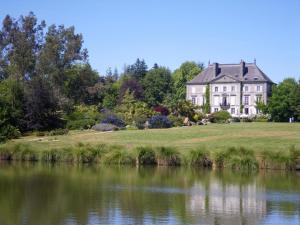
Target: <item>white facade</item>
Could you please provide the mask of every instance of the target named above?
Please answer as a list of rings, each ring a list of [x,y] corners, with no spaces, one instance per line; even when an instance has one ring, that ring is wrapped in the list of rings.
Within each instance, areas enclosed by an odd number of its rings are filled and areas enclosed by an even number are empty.
[[[225,83],[217,82],[211,84],[203,85],[198,84],[187,85],[187,100],[191,100],[195,104],[201,106],[205,105],[206,99],[206,91],[207,85],[209,85],[210,94],[210,100],[211,112],[221,111],[223,106],[227,105],[226,110],[233,116],[251,116],[259,114],[259,112],[256,107],[256,102],[260,101],[266,103],[268,94],[268,83],[243,83],[239,82]]]

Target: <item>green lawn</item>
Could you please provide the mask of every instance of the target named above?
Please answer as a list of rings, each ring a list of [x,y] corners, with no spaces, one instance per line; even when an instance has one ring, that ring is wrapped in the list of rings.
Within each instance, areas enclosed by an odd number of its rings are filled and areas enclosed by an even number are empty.
[[[123,145],[129,148],[140,145],[163,146],[175,146],[179,150],[183,150],[195,148],[198,146],[204,146],[209,150],[214,150],[226,148],[232,146],[243,146],[258,151],[266,149],[271,150],[286,150],[293,145],[300,150],[300,123],[289,124],[287,123],[235,123],[231,124],[210,124],[206,126],[180,127],[168,129],[136,130],[128,130],[102,133],[89,130],[83,131],[71,131],[68,135],[58,136],[49,136],[43,137],[29,136],[7,142],[7,145],[18,143],[27,143],[36,149],[42,149],[59,148],[78,144],[79,142],[86,143],[93,145],[101,143]]]

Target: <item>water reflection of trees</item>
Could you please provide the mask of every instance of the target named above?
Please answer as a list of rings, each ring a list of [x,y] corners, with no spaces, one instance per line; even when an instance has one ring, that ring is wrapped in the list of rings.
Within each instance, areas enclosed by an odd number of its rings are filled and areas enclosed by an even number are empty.
[[[122,219],[131,224],[154,223],[161,223],[172,218],[179,223],[234,224],[255,224],[275,207],[280,209],[288,214],[299,214],[299,203],[291,201],[287,202],[268,201],[265,196],[266,190],[299,192],[300,180],[292,179],[296,176],[276,173],[243,174],[239,173],[210,171],[181,168],[166,168],[162,167],[148,168],[113,167],[58,165],[54,166],[48,165],[2,165],[0,169],[0,225],[29,224],[43,224],[47,225],[72,223],[81,225],[97,223],[110,224],[116,223]]]

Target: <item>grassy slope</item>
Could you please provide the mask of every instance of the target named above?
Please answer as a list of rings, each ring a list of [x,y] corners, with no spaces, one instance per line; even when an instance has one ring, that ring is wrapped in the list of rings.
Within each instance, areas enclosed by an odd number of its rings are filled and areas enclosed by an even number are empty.
[[[212,124],[205,126],[197,126],[166,129],[144,130],[127,130],[115,132],[110,132],[104,133],[92,131],[72,131],[69,135],[44,137],[28,136],[17,140],[13,140],[7,143],[9,145],[17,143],[29,143],[33,148],[42,150],[44,149],[66,147],[66,146],[75,145],[80,142],[94,144],[104,143],[111,144],[123,145],[129,148],[140,145],[163,146],[174,146],[181,150],[195,148],[198,146],[204,146],[209,150],[213,150],[225,148],[232,146],[243,146],[258,151],[266,149],[273,150],[286,150],[292,145],[299,149],[300,147],[300,123],[296,124],[280,123],[236,123],[232,124]]]

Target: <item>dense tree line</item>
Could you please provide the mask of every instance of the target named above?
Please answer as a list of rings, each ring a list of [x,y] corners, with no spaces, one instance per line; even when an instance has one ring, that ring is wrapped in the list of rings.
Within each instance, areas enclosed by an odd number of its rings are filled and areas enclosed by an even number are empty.
[[[69,27],[53,25],[47,26],[45,21],[40,22],[33,13],[15,19],[8,15],[4,18],[0,34],[0,140],[16,136],[23,132],[37,130],[48,130],[65,126],[66,122],[65,118],[73,112],[76,105],[91,105],[96,106],[97,110],[108,109],[122,112],[129,110],[125,104],[136,107],[135,111],[143,110],[162,104],[166,98],[171,99],[175,96],[177,100],[185,98],[185,81],[199,73],[203,67],[191,62],[187,62],[173,74],[169,69],[155,64],[150,70],[144,60],[137,59],[135,63],[127,66],[120,75],[116,69],[113,73],[109,67],[106,76],[100,76],[97,71],[93,70],[88,61],[88,51],[83,48],[83,38],[81,34],[77,34],[74,27]],[[131,98],[134,104],[129,103]]]
[[[88,59],[88,50],[83,48],[83,38],[81,34],[77,34],[74,27],[69,27],[53,25],[47,26],[45,21],[40,22],[32,12],[27,15],[15,19],[8,15],[4,18],[0,32],[0,141],[17,136],[26,131],[48,130],[68,126],[74,128],[85,128],[95,123],[99,118],[99,113],[108,110],[120,115],[125,122],[137,124],[142,123],[148,118],[158,113],[165,115],[171,114],[172,118],[183,117],[195,118],[195,107],[189,102],[185,101],[186,89],[186,82],[200,73],[203,69],[203,64],[188,61],[183,63],[180,67],[173,72],[166,67],[155,64],[150,69],[143,59],[138,59],[131,65],[126,66],[123,72],[119,74],[117,70],[108,69],[106,75],[102,76],[90,66]],[[286,121],[290,116],[300,121],[300,83],[292,79],[287,79],[273,88],[273,94],[268,105],[259,105],[264,112],[270,114],[273,121]],[[204,111],[209,114],[209,105],[205,105]]]

